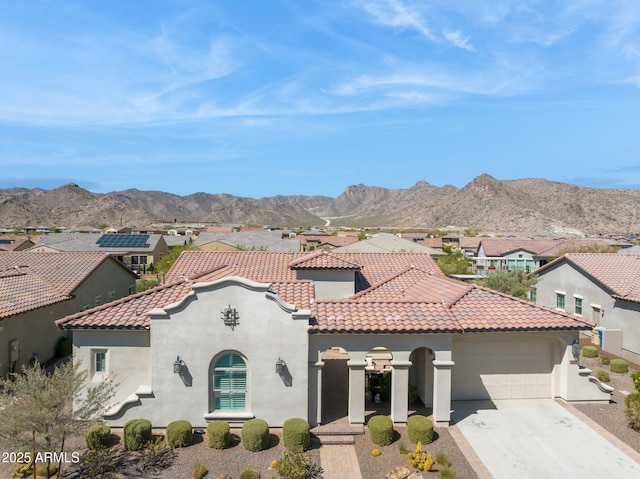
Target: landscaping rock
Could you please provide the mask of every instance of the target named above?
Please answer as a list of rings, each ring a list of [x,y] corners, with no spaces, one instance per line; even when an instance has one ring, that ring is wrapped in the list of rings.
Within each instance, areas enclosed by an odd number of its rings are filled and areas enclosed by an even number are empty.
[[[408,477],[412,475],[412,472],[407,468],[403,466],[398,466],[386,475],[386,479],[405,479],[410,478]]]
[[[407,479],[424,479],[424,477],[422,474],[415,472],[411,474]]]

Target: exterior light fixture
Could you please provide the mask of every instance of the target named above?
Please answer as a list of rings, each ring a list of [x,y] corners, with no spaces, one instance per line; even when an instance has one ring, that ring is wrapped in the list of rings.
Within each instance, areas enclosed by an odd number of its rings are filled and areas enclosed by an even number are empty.
[[[182,370],[184,364],[182,360],[181,361],[178,355],[177,357],[173,364],[173,372],[177,374],[179,374],[183,371]]]
[[[223,321],[226,326],[230,326],[232,330],[238,323],[239,316],[237,310],[229,305],[229,306],[222,309],[221,317]]]
[[[572,353],[574,358],[579,366],[579,360],[581,347],[580,349],[579,339],[575,339],[573,344],[572,345]]]
[[[280,375],[281,373],[282,375],[283,368],[285,364],[283,360],[279,357],[275,364],[276,368],[276,373]]]

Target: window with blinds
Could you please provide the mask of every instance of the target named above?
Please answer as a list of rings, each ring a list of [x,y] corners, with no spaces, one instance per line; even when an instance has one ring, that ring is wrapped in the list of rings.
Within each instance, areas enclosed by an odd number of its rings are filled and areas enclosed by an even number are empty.
[[[247,377],[246,363],[243,358],[237,353],[226,353],[215,362],[214,369],[213,387],[216,410],[242,410],[246,409]]]

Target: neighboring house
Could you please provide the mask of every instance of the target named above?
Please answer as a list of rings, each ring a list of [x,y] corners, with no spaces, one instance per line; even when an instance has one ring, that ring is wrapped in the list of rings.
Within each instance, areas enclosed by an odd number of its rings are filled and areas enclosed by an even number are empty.
[[[296,239],[283,239],[280,231],[267,231],[262,229],[260,230],[254,230],[224,233],[225,232],[201,232],[196,238],[193,245],[202,251],[229,251],[248,250],[253,251],[257,250],[299,252],[301,248],[300,240]]]
[[[607,252],[612,247],[605,240],[588,238],[582,239],[547,238],[507,237],[505,238],[482,238],[478,248],[477,256],[471,258],[477,274],[483,275],[492,270],[519,270],[531,272],[537,269],[566,252],[572,251],[576,252],[586,250]]]
[[[34,246],[34,242],[31,239],[23,237],[15,238],[8,238],[2,237],[0,240],[0,251],[22,251]]]
[[[382,234],[369,237],[367,239],[355,242],[349,245],[337,248],[333,251],[340,252],[414,252],[427,253],[435,258],[447,254],[440,250],[428,247],[414,241],[402,238],[392,234]]]
[[[305,251],[312,251],[316,249],[324,249],[329,250],[336,249],[357,243],[359,240],[357,236],[345,235],[319,235],[315,236],[311,235],[300,236],[302,244],[302,249]]]
[[[312,425],[334,420],[329,411],[340,410],[352,424],[364,424],[368,407],[368,377],[381,371],[391,374],[390,415],[395,423],[406,423],[409,412],[407,401],[409,388],[414,386],[422,403],[432,410],[436,425],[449,425],[453,399],[561,398],[567,401],[608,400],[610,396],[587,379],[588,369],[580,372],[571,352],[581,330],[591,330],[592,324],[580,318],[444,276],[428,253],[342,253],[322,251],[303,253],[255,251],[225,252],[184,251],[165,278],[164,285],[57,321],[62,330],[73,331],[74,357],[82,361],[94,382],[113,372],[122,381],[113,406],[104,416],[111,426],[121,426],[131,418],[149,418],[155,427],[164,427],[173,420],[186,419],[199,428],[215,418],[239,424],[255,416],[277,428],[289,417],[306,417]]]
[[[121,263],[105,253],[47,253],[22,251],[18,252],[0,252],[0,376],[20,371],[22,366],[36,359],[44,363],[54,356],[55,347],[61,332],[55,325],[54,320],[132,294],[135,290],[135,275]]]
[[[59,252],[101,252],[110,254],[137,273],[146,273],[152,263],[156,264],[161,257],[170,250],[162,234],[123,234],[119,233],[99,234],[77,234],[53,233],[43,237],[30,251]]]
[[[569,253],[545,265],[534,273],[540,277],[534,293],[536,303],[555,308],[592,321],[596,327],[603,329],[603,347],[614,354],[621,348],[640,355],[640,257],[632,254],[625,255],[613,253]]]

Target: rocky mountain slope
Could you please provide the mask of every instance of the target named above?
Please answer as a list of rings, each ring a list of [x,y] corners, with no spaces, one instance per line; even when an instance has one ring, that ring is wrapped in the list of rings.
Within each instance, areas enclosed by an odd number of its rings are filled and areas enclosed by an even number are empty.
[[[450,185],[438,187],[421,180],[410,188],[395,190],[358,184],[350,186],[336,198],[320,196],[279,196],[256,199],[223,194],[199,193],[183,196],[157,191],[141,191],[133,189],[105,194],[91,193],[74,184],[68,184],[53,190],[15,188],[0,190],[0,227],[50,226],[61,227],[109,225],[143,226],[154,223],[201,222],[216,224],[240,224],[294,226],[324,225],[328,220],[332,225],[411,228],[442,228],[450,225],[482,231],[537,233],[559,233],[576,230],[586,233],[607,232],[640,232],[640,191],[632,190],[588,188],[540,179],[498,180],[488,175],[481,175],[461,189]]]

